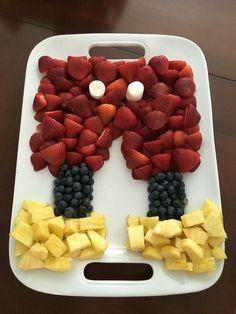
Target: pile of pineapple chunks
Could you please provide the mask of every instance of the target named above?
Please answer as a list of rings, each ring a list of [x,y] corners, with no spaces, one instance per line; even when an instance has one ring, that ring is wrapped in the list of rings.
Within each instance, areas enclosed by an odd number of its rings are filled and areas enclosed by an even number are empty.
[[[76,258],[82,260],[102,257],[108,245],[106,238],[105,219],[103,215],[92,212],[90,217],[75,219],[68,219],[61,216],[55,217],[53,209],[49,204],[45,203],[37,202],[30,200],[25,200],[16,218],[13,229],[10,234],[15,240],[15,245],[14,254],[18,258],[18,267],[23,270],[27,270],[45,268],[55,271],[67,271],[71,269],[72,265],[72,258]]]
[[[195,210],[181,217],[181,221],[173,219],[159,221],[159,217],[141,217],[130,215],[127,217],[128,247],[131,251],[141,251],[144,258],[158,260],[164,260],[165,266],[167,270],[179,270],[196,273],[210,272],[216,270],[216,260],[228,258],[221,246],[227,237],[223,224],[223,217],[221,211],[214,202],[210,200],[206,200],[200,210]]]

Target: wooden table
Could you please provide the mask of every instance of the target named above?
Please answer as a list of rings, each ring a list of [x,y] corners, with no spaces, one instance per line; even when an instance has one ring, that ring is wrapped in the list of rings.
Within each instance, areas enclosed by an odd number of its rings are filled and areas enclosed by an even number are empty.
[[[236,212],[235,208],[236,200],[236,148],[236,125],[235,121],[236,113],[236,38],[235,34],[236,24],[236,4],[234,0],[165,1],[155,0],[84,1],[72,0],[66,1],[0,0],[0,37],[1,41],[0,58],[0,104],[1,181],[0,188],[1,202],[0,239],[1,248],[0,261],[0,287],[1,313],[7,314],[22,313],[113,313],[141,313],[222,314],[231,314],[236,313],[236,236],[235,230]],[[30,290],[17,281],[10,269],[8,258],[8,238],[13,192],[14,178],[23,89],[26,62],[31,49],[40,41],[50,36],[61,34],[88,32],[128,32],[170,34],[186,37],[197,43],[204,51],[208,64],[213,107],[215,138],[225,224],[229,239],[226,244],[226,251],[228,256],[222,276],[214,286],[207,290],[195,294],[163,297],[133,298],[83,298],[52,296]]]

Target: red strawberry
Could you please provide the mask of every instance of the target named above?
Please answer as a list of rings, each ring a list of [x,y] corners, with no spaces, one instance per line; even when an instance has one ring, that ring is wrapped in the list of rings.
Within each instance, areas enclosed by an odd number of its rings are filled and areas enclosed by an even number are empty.
[[[152,165],[150,164],[148,164],[146,165],[132,170],[132,177],[135,179],[148,180],[152,174]]]
[[[174,132],[171,130],[169,130],[165,132],[159,136],[159,139],[162,139],[162,142],[163,146],[162,147],[163,151],[165,151],[169,149],[173,148],[173,142]]]
[[[116,61],[112,63],[114,64],[118,67],[117,68],[121,65],[125,64],[126,62],[122,60],[118,60],[120,61]]]
[[[68,102],[66,106],[67,109],[72,113],[80,116],[85,118],[90,117],[92,113],[91,110],[89,101],[86,95],[84,94],[77,96],[70,100]]]
[[[49,69],[52,65],[53,63],[53,59],[51,57],[47,56],[41,56],[38,61],[38,67],[40,72],[43,73],[49,70]]]
[[[174,149],[172,154],[173,158],[173,160],[178,171],[183,172],[187,172],[192,170],[199,162],[199,160],[200,158],[198,153],[192,150],[188,149],[181,148],[178,148]]]
[[[143,55],[142,57],[141,57],[137,59],[137,64],[138,62],[139,67],[142,67],[146,65],[146,61]]]
[[[118,128],[114,127],[113,123],[111,121],[108,125],[112,132],[113,140],[117,139],[118,138],[122,135],[122,130]]]
[[[126,158],[127,167],[130,169],[132,169],[143,166],[149,163],[150,163],[150,159],[143,154],[136,150],[132,149],[127,149],[127,153]]]
[[[42,134],[42,123],[41,123],[37,125],[36,128],[39,133]]]
[[[145,142],[143,146],[145,150],[146,151],[151,155],[155,155],[160,153],[162,149],[162,140],[160,139],[158,140],[157,140]]]
[[[96,142],[96,146],[102,148],[107,148],[111,146],[112,144],[113,139],[112,134],[112,132],[110,128],[109,127],[105,127],[105,128],[99,137]]]
[[[146,91],[148,96],[154,98],[156,98],[160,96],[167,95],[169,94],[169,88],[165,83],[161,82],[158,82],[149,87]]]
[[[96,145],[95,144],[91,144],[86,146],[81,147],[77,146],[76,149],[76,151],[80,153],[85,156],[89,156],[94,154],[96,149]]]
[[[183,127],[189,129],[187,128],[192,128],[196,126],[199,122],[201,118],[201,116],[200,114],[193,105],[189,104],[191,105],[187,105],[186,107],[184,119],[184,123]]]
[[[70,81],[64,77],[60,76],[55,78],[55,82],[54,82],[56,90],[58,93],[61,92],[66,92],[75,85]]]
[[[182,60],[171,60],[173,61],[169,61],[169,69],[173,69],[179,71],[180,71],[186,66],[186,62]]]
[[[60,142],[57,143],[41,151],[41,154],[44,159],[44,160],[53,165],[61,165],[65,162],[66,152],[66,147],[64,143]]]
[[[34,98],[33,105],[33,110],[37,112],[41,110],[47,106],[47,102],[45,98],[45,95],[43,93],[40,92],[36,93],[36,94]]]
[[[183,118],[185,114],[185,110],[181,109],[177,109],[179,110],[176,110],[175,115],[178,116],[183,116]]]
[[[80,57],[70,57],[68,60],[68,73],[74,78],[78,80],[82,80],[90,74],[92,70],[92,66],[90,62],[84,58]]]
[[[134,131],[143,137],[144,141],[150,141],[155,139],[157,135],[157,132],[148,128],[147,126],[144,126],[140,128],[136,128]]]
[[[45,116],[42,123],[42,136],[46,139],[58,139],[64,137],[65,129],[65,127],[60,123],[54,119],[48,116]]]
[[[192,78],[186,77],[182,77],[184,78],[180,78],[175,84],[175,90],[176,94],[177,94],[182,97],[187,98],[191,97],[194,93],[196,89],[196,87],[194,81],[193,82]]]
[[[66,61],[54,58],[53,61],[53,67],[62,67],[66,68],[67,66],[67,62]]]
[[[121,101],[121,97],[120,93],[117,89],[113,89],[111,90],[104,95],[100,100],[100,101],[103,105],[104,103],[107,104],[119,105],[120,101]]]
[[[147,104],[146,106],[140,108],[139,111],[138,118],[143,121],[144,121],[146,114],[152,111],[152,107],[151,106]]]
[[[157,83],[158,80],[156,75],[152,68],[148,65],[147,65],[138,69],[137,75],[137,79],[141,82],[142,82],[145,88],[146,89],[153,85],[153,84]]]
[[[76,122],[80,124],[81,124],[83,120],[80,116],[72,114],[66,113],[64,114],[64,118],[67,118]]]
[[[80,87],[78,86],[74,86],[70,88],[69,91],[73,96],[77,96],[82,94],[82,91]]]
[[[194,126],[196,127],[190,128],[185,128],[184,131],[188,134],[193,134],[197,132],[199,132],[200,128],[199,129],[199,125]]]
[[[191,77],[191,78],[193,77],[193,73],[192,69],[190,65],[186,65],[180,72],[179,75],[180,79],[182,77]]]
[[[40,145],[39,150],[40,152],[48,147],[49,147],[57,143],[55,140],[48,140],[46,141]]]
[[[162,80],[165,84],[170,85],[174,84],[179,77],[179,72],[173,69],[168,70],[162,77]]]
[[[99,135],[101,134],[104,129],[104,125],[102,121],[99,117],[100,116],[93,116],[84,120],[84,124],[83,122],[85,128],[89,129]]]
[[[110,156],[109,149],[105,148],[96,148],[95,152],[93,153],[96,155],[101,155],[104,161],[107,160],[109,160]]]
[[[98,135],[94,132],[90,131],[92,130],[87,129],[83,129],[80,134],[78,141],[78,144],[80,147],[85,146],[92,144],[93,144],[97,141],[98,137]]]
[[[55,86],[53,84],[47,83],[42,83],[39,85],[38,92],[40,92],[44,94],[56,94]]]
[[[107,85],[111,82],[115,80],[117,75],[117,66],[111,62],[106,60],[107,61],[102,61],[97,63],[94,68],[94,72],[97,79],[102,81],[105,85]]]
[[[97,108],[100,104],[100,103],[99,101],[94,99],[90,97],[89,100],[92,113],[92,115],[97,115]]]
[[[114,116],[116,112],[116,106],[115,106],[111,104],[103,104],[97,107],[97,111],[99,116],[103,122],[105,124],[106,124],[111,121]]]
[[[57,95],[62,99],[61,107],[64,109],[65,109],[67,104],[70,100],[74,98],[72,94],[68,92],[62,92]]]
[[[139,67],[139,65],[137,61],[132,61],[121,65],[118,67],[118,71],[123,78],[129,83],[133,82],[136,79]]]
[[[88,88],[89,84],[95,79],[93,74],[90,74],[82,80],[79,86],[81,89],[85,89]]]
[[[187,143],[193,150],[198,151],[200,149],[202,141],[202,136],[200,132],[196,132],[196,133],[188,135],[187,137],[187,141],[186,141]]]
[[[139,115],[139,106],[138,102],[127,101],[125,105],[137,116]]]
[[[115,118],[113,123],[115,127],[122,129],[131,129],[135,128],[138,122],[137,118],[129,108],[124,106],[120,106],[122,107],[119,107],[115,116]]]
[[[200,165],[201,164],[201,160],[199,158],[199,162],[190,170],[190,172],[194,172]]]
[[[123,134],[123,145],[124,145],[126,149],[130,148],[138,150],[141,149],[141,148],[143,144],[143,138],[138,134],[136,132],[125,130]]]
[[[103,166],[104,162],[104,161],[101,155],[97,155],[95,156],[91,156],[85,157],[85,162],[88,166],[90,170],[95,172],[96,171],[98,170]]]
[[[101,61],[105,61],[107,59],[105,57],[101,56],[94,56],[90,57],[88,61],[94,66],[99,62]]]
[[[45,76],[41,78],[40,83],[52,83],[50,79]]]
[[[70,119],[66,118],[65,117],[64,123],[66,135],[68,137],[77,137],[80,132],[81,132],[84,127],[84,126]]]
[[[69,151],[74,151],[77,144],[77,139],[75,138],[63,138],[59,140],[62,141],[66,146],[66,150]]]
[[[33,166],[34,170],[34,171],[38,171],[41,170],[47,166],[47,162],[45,161],[41,155],[42,154],[38,152],[34,152],[31,156],[31,162]]]
[[[55,177],[57,177],[58,173],[60,169],[60,166],[59,166],[48,164],[48,168],[50,173]]]
[[[39,151],[40,144],[41,146],[45,141],[45,140],[40,133],[34,133],[30,138],[29,144],[32,151],[32,152],[36,152]]]
[[[157,130],[163,127],[167,124],[168,120],[168,118],[166,114],[160,111],[155,110],[150,112],[145,115],[144,120],[147,126],[152,130]]]
[[[151,58],[148,64],[150,66],[151,66],[157,75],[164,75],[168,70],[169,65],[169,61],[166,56],[162,55],[158,55],[160,56],[155,56]]]
[[[56,78],[59,77],[65,77],[63,78],[67,77],[67,72],[65,68],[66,67],[62,67],[61,66],[57,67],[51,67],[47,73],[47,77],[51,80],[52,83],[55,83]]]
[[[110,91],[115,89],[116,90],[118,91],[120,95],[120,99],[122,99],[126,96],[127,88],[127,83],[123,78],[119,78],[121,79],[118,79],[111,83],[106,87],[106,92],[110,92]]]
[[[121,152],[122,153],[124,158],[126,159],[127,154],[127,150],[124,145],[123,143],[122,143],[120,148]]]
[[[79,153],[75,152],[66,152],[66,160],[67,164],[71,166],[78,165],[79,165],[79,164],[82,160],[83,159],[83,155]]]
[[[186,108],[186,105],[191,104],[196,108],[197,107],[196,98],[193,94],[190,98],[182,98],[181,105],[180,107],[184,109]]]
[[[153,166],[166,172],[167,171],[169,171],[170,167],[171,159],[171,155],[166,153],[162,153],[164,154],[159,154],[152,156],[151,155],[151,159]]]
[[[187,135],[184,131],[180,131],[178,130],[174,132],[174,137],[173,139],[175,148],[176,147],[184,147],[186,142],[187,136]]]
[[[169,117],[168,120],[168,127],[172,130],[181,130],[183,128],[183,124],[184,118],[182,115],[174,115],[176,116]]]
[[[57,110],[55,111],[46,111],[44,114],[44,116],[48,116],[52,118],[61,123],[62,123],[64,119],[64,115],[62,110]]]
[[[52,111],[57,109],[60,105],[62,101],[62,100],[59,96],[50,94],[46,94],[45,97],[47,103],[47,107],[46,107],[48,111]]]
[[[178,96],[170,94],[166,95],[164,95],[157,98],[151,101],[150,104],[154,110],[157,110],[163,112],[168,116],[172,116],[178,106],[181,102],[181,98]]]

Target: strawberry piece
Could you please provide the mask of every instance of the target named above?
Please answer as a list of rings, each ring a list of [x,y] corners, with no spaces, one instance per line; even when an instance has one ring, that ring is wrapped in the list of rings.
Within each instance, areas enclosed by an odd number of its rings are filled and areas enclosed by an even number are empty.
[[[85,119],[83,124],[85,128],[89,129],[99,135],[103,132],[104,128],[104,125],[102,121],[99,116],[92,116],[92,117]]]
[[[55,86],[53,84],[49,83],[42,83],[39,85],[38,92],[40,92],[44,94],[56,94]]]
[[[169,129],[174,130],[181,130],[183,128],[183,124],[184,118],[182,115],[174,115],[176,116],[169,117],[168,120],[168,125]]]
[[[112,90],[116,90],[118,91],[120,95],[120,99],[122,99],[126,96],[127,88],[127,83],[123,78],[119,78],[121,79],[118,79],[111,83],[106,87],[106,91],[107,93],[111,91]]]
[[[106,61],[106,58],[102,56],[93,56],[89,58],[88,60],[94,67],[98,62],[102,61]]]
[[[193,73],[192,69],[190,65],[187,65],[180,71],[179,76],[180,78],[184,77],[188,77],[192,78],[193,77]]]
[[[163,153],[164,154],[159,154],[152,156],[151,155],[151,160],[154,167],[166,172],[169,171],[170,167],[171,159],[171,154]]]
[[[175,111],[180,103],[181,102],[181,98],[178,96],[170,94],[166,95],[164,95],[157,98],[151,101],[150,104],[154,110],[156,110],[160,111],[164,113],[168,116],[172,116]]]
[[[50,79],[47,77],[45,76],[41,78],[40,83],[52,83]]]
[[[92,71],[92,65],[89,61],[84,58],[80,57],[70,57],[68,60],[68,73],[74,78],[81,81],[82,80],[89,75]]]
[[[154,84],[147,89],[146,92],[149,97],[156,98],[164,95],[168,95],[169,93],[169,88],[165,83],[161,82],[158,82]]]
[[[90,74],[82,80],[79,86],[81,89],[85,89],[88,88],[89,84],[95,79],[93,74]]]
[[[48,71],[52,65],[53,63],[53,59],[51,57],[47,56],[41,56],[38,61],[38,67],[40,72],[43,73]]]
[[[173,147],[173,142],[174,132],[171,130],[169,130],[165,132],[159,136],[159,139],[163,140],[162,141],[162,150],[165,151],[169,149],[172,149]]]
[[[201,116],[200,114],[193,105],[189,104],[191,105],[187,105],[186,107],[184,119],[184,123],[183,127],[186,128],[192,128],[196,126],[199,122],[201,118]]]
[[[43,93],[40,92],[36,93],[36,94],[34,98],[33,105],[33,110],[37,112],[43,109],[47,106],[47,102],[45,98],[45,95]]]
[[[110,104],[119,105],[120,101],[121,101],[121,97],[120,92],[116,89],[112,89],[101,98],[100,101],[103,104]]]
[[[66,135],[68,137],[77,137],[80,132],[81,132],[84,127],[84,126],[70,119],[66,118],[65,117],[64,123]]]
[[[93,153],[96,155],[101,155],[104,161],[109,160],[110,156],[110,154],[109,149],[105,148],[96,148],[95,152]]]
[[[96,156],[91,156],[85,157],[85,162],[91,171],[97,171],[103,166],[104,162],[104,161],[101,155],[94,155]]]
[[[195,108],[197,107],[196,98],[193,94],[190,98],[182,98],[182,99],[180,107],[181,108],[185,109],[188,104],[190,104],[194,106]]]
[[[72,114],[66,113],[64,114],[64,118],[67,118],[72,120],[80,124],[81,124],[83,120],[80,116]]]
[[[190,170],[190,172],[194,172],[200,165],[201,164],[201,160],[199,158],[199,162]]]
[[[188,135],[187,137],[187,141],[186,141],[189,146],[195,151],[198,151],[200,149],[202,141],[202,136],[200,132],[196,132],[196,133]]]
[[[199,160],[200,158],[198,153],[194,151],[189,149],[179,148],[175,148],[172,153],[173,160],[178,171],[182,172],[186,172],[190,171],[195,167],[196,167],[199,162]]]
[[[168,120],[168,118],[166,114],[160,111],[155,110],[150,112],[145,115],[144,120],[147,126],[152,130],[157,130],[163,127],[167,124]]]
[[[61,92],[66,92],[75,85],[70,81],[64,77],[60,76],[55,78],[55,82],[54,82],[56,90],[58,93]]]
[[[139,65],[137,61],[130,61],[132,62],[128,62],[119,66],[118,69],[119,74],[129,83],[133,82],[136,79],[139,67]]]
[[[96,150],[96,146],[95,144],[91,144],[86,146],[81,147],[77,146],[76,149],[76,151],[80,153],[85,156],[89,156],[94,154]]]
[[[170,85],[174,84],[177,80],[179,77],[179,72],[173,69],[168,70],[163,76],[162,74],[162,80],[165,84]]]
[[[199,129],[199,125],[194,126],[196,127],[190,128],[185,128],[184,131],[188,134],[193,134],[197,132],[199,132],[200,128]]]
[[[69,151],[74,151],[77,144],[77,139],[75,138],[63,138],[59,140],[62,141],[66,146],[66,150]]]
[[[107,61],[102,61],[97,63],[94,68],[94,72],[97,79],[102,81],[105,85],[107,85],[111,82],[115,80],[117,75],[117,66],[111,62],[106,60]]]
[[[121,129],[131,129],[135,128],[138,122],[137,118],[129,108],[124,106],[120,106],[122,107],[119,107],[116,113],[115,118],[113,122],[114,126]]]
[[[89,100],[91,109],[93,115],[97,115],[97,108],[100,104],[101,103],[97,100],[90,97],[89,96]]]
[[[122,60],[119,60],[112,63],[114,64],[118,67],[117,68],[121,65],[124,65],[126,62]]]
[[[112,144],[113,138],[111,129],[109,127],[105,127],[105,128],[99,137],[96,142],[96,146],[102,148],[107,148],[111,146]]]
[[[48,169],[51,174],[55,177],[57,177],[58,173],[60,169],[60,166],[59,166],[48,164]]]
[[[46,167],[47,165],[47,163],[43,158],[41,154],[42,153],[36,152],[35,152],[31,155],[30,159],[31,159],[32,166],[33,164],[34,171],[39,171]]]
[[[138,134],[136,132],[125,130],[123,133],[123,138],[122,136],[123,142],[123,144],[126,149],[131,148],[137,150],[141,149],[141,148],[143,144],[143,138]]]
[[[175,90],[176,94],[177,94],[182,97],[186,98],[190,98],[194,93],[196,89],[196,87],[194,81],[193,82],[192,78],[186,77],[182,77],[184,78],[180,78],[175,84]]]
[[[40,145],[39,150],[40,152],[48,147],[49,147],[57,143],[55,140],[48,140],[46,141]]]
[[[137,79],[141,82],[142,82],[145,88],[146,89],[153,85],[153,84],[157,83],[158,80],[156,75],[152,68],[148,65],[147,65],[138,69],[137,75]]]
[[[126,107],[128,107],[137,117],[139,114],[139,104],[137,102],[127,101],[126,103]]]
[[[82,91],[80,87],[78,86],[74,86],[70,88],[69,91],[73,96],[77,96],[82,94]]]
[[[62,110],[57,110],[55,111],[46,111],[44,115],[44,116],[48,116],[52,118],[61,123],[62,123],[64,119],[64,115]]]
[[[64,137],[65,129],[65,127],[60,123],[54,119],[49,116],[45,116],[42,123],[42,136],[46,139],[58,139]]]
[[[134,149],[127,149],[126,162],[128,168],[131,169],[132,169],[143,166],[149,163],[150,163],[150,159],[146,156],[138,151]]]
[[[152,165],[150,164],[148,164],[142,167],[138,167],[138,168],[132,170],[132,175],[133,179],[147,180],[151,177],[152,173]]]
[[[52,83],[55,83],[56,78],[61,77],[62,77],[66,78],[67,76],[67,72],[65,68],[66,67],[51,67],[48,72],[47,75],[48,78],[50,79]]]
[[[146,65],[146,61],[143,55],[142,57],[141,57],[137,59],[137,64],[138,62],[139,67],[142,67]]]
[[[60,105],[62,101],[62,100],[59,96],[50,94],[46,94],[45,97],[47,103],[47,107],[46,107],[48,111],[52,111],[57,109]]]
[[[71,166],[79,165],[83,158],[83,155],[77,152],[66,152],[66,163]]]
[[[103,104],[97,107],[97,112],[100,118],[103,122],[105,124],[106,124],[111,121],[114,116],[116,112],[116,106],[115,106],[111,104]]]
[[[143,121],[144,121],[146,114],[152,111],[152,107],[150,105],[146,105],[146,106],[140,108],[139,111],[138,118]]]
[[[62,67],[67,68],[67,62],[63,60],[54,58],[53,61],[53,67]]]
[[[169,69],[173,69],[179,71],[180,71],[186,66],[186,62],[182,60],[171,60],[173,61],[169,61]]]
[[[179,110],[176,110],[175,115],[180,116],[184,116],[185,114],[185,110],[181,109],[177,109]]]
[[[121,149],[121,153],[122,153],[124,158],[126,159],[127,154],[127,150],[122,142],[120,149]]]
[[[154,140],[157,136],[157,132],[148,128],[147,126],[144,126],[140,128],[136,128],[134,131],[140,135],[141,135],[144,140],[145,141],[149,141]]]
[[[88,129],[83,129],[81,132],[78,140],[78,144],[80,147],[85,146],[92,144],[93,144],[97,141],[98,137],[98,135],[94,132]]]
[[[157,140],[145,142],[143,146],[145,151],[150,155],[155,155],[160,153],[162,149],[162,142],[164,142],[160,139],[158,140]]]
[[[39,133],[42,134],[42,123],[41,123],[37,125],[36,128]]]
[[[174,146],[177,147],[184,147],[187,139],[187,135],[184,131],[180,131],[178,130],[174,132],[173,143],[174,141]]]
[[[121,136],[123,131],[120,129],[115,127],[111,121],[108,125],[112,132],[113,140],[114,140],[120,137]]]
[[[41,154],[44,159],[44,160],[53,165],[57,165],[58,166],[62,165],[65,161],[66,153],[66,147],[64,143],[63,142],[59,142],[41,151]]]
[[[148,64],[150,66],[151,66],[157,75],[164,75],[168,70],[169,65],[169,61],[166,56],[162,55],[158,55],[160,56],[155,56],[151,58]]]
[[[62,99],[61,108],[65,109],[67,104],[70,100],[74,98],[72,94],[68,92],[62,92],[57,95]]]
[[[92,112],[91,113],[90,103],[86,95],[84,94],[77,96],[70,100],[68,102],[66,106],[67,109],[72,113],[80,116],[86,118],[91,116]]]
[[[34,133],[30,138],[29,144],[32,151],[33,152],[38,152],[39,150],[40,145],[42,145],[45,141],[45,140],[40,133]]]

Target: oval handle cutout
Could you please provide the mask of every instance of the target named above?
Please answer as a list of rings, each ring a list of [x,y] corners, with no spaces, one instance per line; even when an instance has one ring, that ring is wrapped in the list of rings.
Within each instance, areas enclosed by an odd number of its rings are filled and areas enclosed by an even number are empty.
[[[153,269],[149,264],[143,263],[106,263],[94,262],[87,265],[84,270],[84,274],[85,278],[92,280],[127,280],[132,281],[147,280],[151,278],[153,274]]]
[[[136,59],[140,57],[145,55],[145,51],[144,47],[140,45],[125,46],[121,45],[123,46],[111,46],[113,47],[105,46],[94,46],[90,48],[89,53],[90,56],[103,56],[108,59]]]

